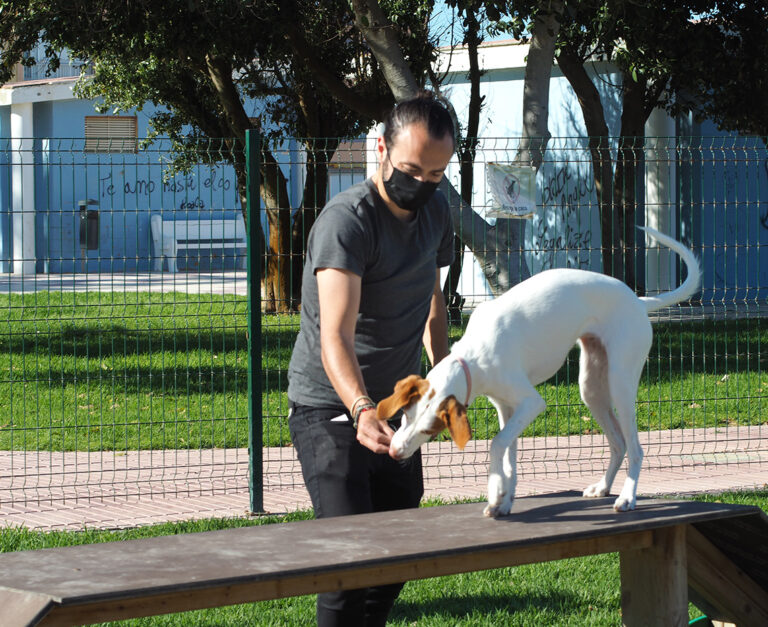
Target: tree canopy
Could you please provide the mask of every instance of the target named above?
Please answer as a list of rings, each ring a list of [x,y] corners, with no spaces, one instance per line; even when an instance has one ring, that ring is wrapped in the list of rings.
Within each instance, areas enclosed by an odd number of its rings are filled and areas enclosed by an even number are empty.
[[[266,138],[334,138],[321,143],[305,142],[308,163],[303,208],[296,216],[288,201],[287,182],[268,147],[263,151],[261,192],[269,220],[266,275],[268,308],[285,309],[293,306],[289,285],[288,250],[301,251],[302,243],[296,240],[307,231],[317,210],[325,203],[328,176],[325,170],[340,138],[357,136],[392,107],[394,99],[364,38],[355,27],[354,16],[345,0],[328,0],[321,3],[302,0],[135,0],[127,3],[121,0],[3,0],[0,4],[0,79],[9,79],[17,62],[32,63],[24,54],[43,40],[49,69],[56,69],[62,48],[92,64],[94,74],[80,81],[79,94],[99,100],[101,110],[141,110],[148,102],[157,106],[150,115],[150,136],[167,135],[173,143],[178,168],[209,155],[196,150],[201,138],[224,138],[228,147],[223,153],[233,162],[238,178],[242,206],[245,207],[245,169],[242,156],[246,131],[259,126]],[[411,66],[425,74],[433,55],[427,32],[431,4],[418,0],[398,0],[393,8],[403,35],[396,38]]]

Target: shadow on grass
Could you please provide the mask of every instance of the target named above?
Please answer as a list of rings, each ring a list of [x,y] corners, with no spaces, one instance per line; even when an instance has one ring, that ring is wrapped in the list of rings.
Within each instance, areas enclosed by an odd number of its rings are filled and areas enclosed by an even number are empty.
[[[584,598],[559,591],[549,591],[545,594],[530,594],[520,595],[511,590],[509,594],[493,594],[487,593],[431,599],[418,602],[412,602],[399,599],[396,603],[390,616],[391,621],[399,620],[411,624],[416,624],[421,620],[428,619],[444,621],[449,624],[462,619],[467,619],[474,615],[493,616],[500,619],[502,615],[521,612],[538,613],[546,611],[561,612],[570,607],[576,611],[586,603]],[[614,609],[605,607],[602,611],[611,611]]]
[[[169,393],[179,390],[186,394],[207,393],[247,393],[247,363],[245,359],[236,366],[231,364],[232,354],[248,355],[245,329],[221,330],[208,327],[135,329],[117,325],[99,327],[70,327],[58,331],[27,333],[0,334],[0,362],[5,354],[10,357],[11,365],[9,383],[38,381],[46,387],[56,388],[86,382],[130,393],[148,392]],[[286,371],[297,333],[288,329],[265,329],[262,339],[263,353],[262,388],[264,392],[282,392],[287,384],[285,378],[274,374]],[[52,359],[61,360],[61,364],[51,363]],[[225,366],[223,355],[231,362]]]
[[[66,319],[8,326],[8,333],[0,326],[0,363],[5,353],[12,361],[9,380],[12,385],[19,381],[44,383],[47,387],[63,387],[85,381],[118,389],[125,393],[182,391],[186,393],[245,393],[247,389],[247,364],[233,365],[234,355],[246,355],[248,347],[245,327],[231,318],[212,316],[197,320],[179,317],[186,325],[175,326],[172,318],[163,318],[162,325],[139,328],[106,321]],[[675,380],[691,373],[724,374],[768,370],[768,319],[656,324],[654,343],[649,358],[649,372],[654,380]],[[287,385],[286,373],[298,330],[297,324],[272,316],[264,316],[262,323],[262,389],[268,393],[284,392]],[[574,349],[558,373],[548,381],[557,385],[575,382],[578,371],[578,349]],[[458,338],[458,328],[450,329],[454,340]],[[51,359],[62,359],[63,365],[52,364]],[[222,355],[231,362],[225,368]]]

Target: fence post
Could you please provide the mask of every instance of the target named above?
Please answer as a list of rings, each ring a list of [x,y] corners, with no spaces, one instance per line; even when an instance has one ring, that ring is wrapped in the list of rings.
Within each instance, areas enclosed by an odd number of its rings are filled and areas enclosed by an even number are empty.
[[[262,347],[261,324],[261,266],[260,233],[260,202],[259,198],[260,178],[260,155],[261,137],[258,130],[246,130],[247,220],[247,263],[248,305],[247,309],[248,341],[248,406],[249,440],[249,478],[250,510],[253,514],[263,512],[263,416],[261,379]]]

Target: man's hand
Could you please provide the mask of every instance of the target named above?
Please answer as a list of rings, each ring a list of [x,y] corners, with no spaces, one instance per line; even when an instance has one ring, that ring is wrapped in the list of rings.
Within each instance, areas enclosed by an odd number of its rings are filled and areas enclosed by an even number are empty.
[[[364,446],[378,454],[388,454],[389,450],[389,446],[394,432],[387,422],[377,418],[377,413],[375,407],[362,412],[358,419],[357,440]]]

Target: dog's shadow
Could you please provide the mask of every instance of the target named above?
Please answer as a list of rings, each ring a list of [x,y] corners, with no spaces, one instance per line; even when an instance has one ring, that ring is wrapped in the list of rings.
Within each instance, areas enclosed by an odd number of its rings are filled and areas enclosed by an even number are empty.
[[[680,519],[699,509],[693,501],[682,502],[671,500],[666,502],[646,497],[637,497],[636,509],[619,513],[612,508],[617,495],[610,495],[605,497],[591,498],[582,497],[581,492],[569,491],[558,494],[570,498],[527,508],[523,510],[514,506],[509,514],[494,519],[499,522],[507,522],[536,524],[544,522],[587,523],[594,525],[614,525],[618,523],[641,523],[645,521],[657,521],[661,518],[668,519]],[[523,498],[529,503],[533,500],[552,501],[552,495],[542,494]]]

